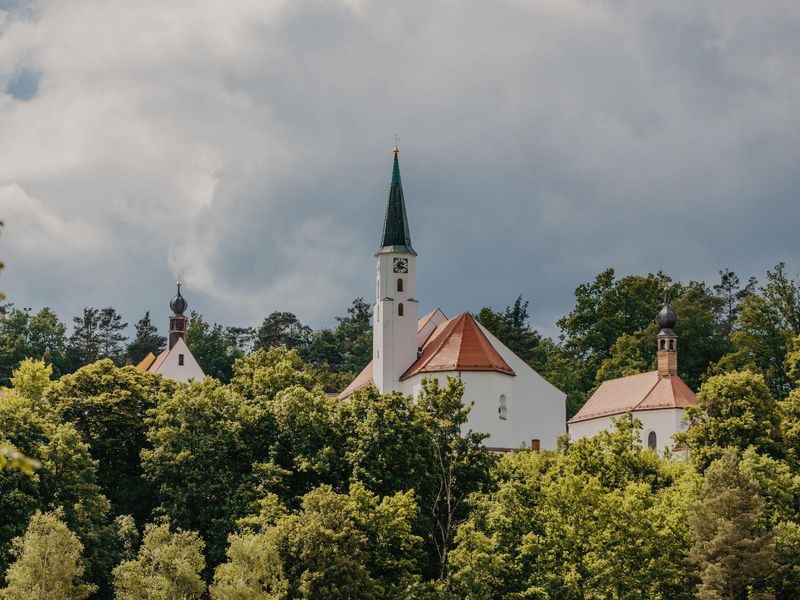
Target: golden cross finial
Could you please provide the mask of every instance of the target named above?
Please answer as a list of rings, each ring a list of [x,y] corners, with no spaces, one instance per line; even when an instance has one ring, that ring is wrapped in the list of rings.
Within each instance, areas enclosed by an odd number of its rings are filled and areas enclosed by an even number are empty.
[[[394,144],[394,145],[393,151],[396,156],[399,153],[398,142],[402,140],[396,133],[393,138]]]

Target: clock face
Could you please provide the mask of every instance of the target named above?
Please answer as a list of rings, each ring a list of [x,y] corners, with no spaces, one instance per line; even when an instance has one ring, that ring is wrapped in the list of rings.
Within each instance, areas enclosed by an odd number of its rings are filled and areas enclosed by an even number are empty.
[[[408,259],[404,258],[393,258],[393,269],[395,273],[408,273]]]

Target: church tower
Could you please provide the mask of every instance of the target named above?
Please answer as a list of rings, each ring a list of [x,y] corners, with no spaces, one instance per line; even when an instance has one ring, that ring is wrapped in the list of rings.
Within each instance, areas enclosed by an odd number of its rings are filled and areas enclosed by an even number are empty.
[[[664,292],[664,303],[660,311],[657,316],[657,323],[661,329],[657,336],[657,356],[658,374],[660,378],[669,375],[673,376],[677,375],[677,335],[673,330],[677,321],[677,317],[669,302],[669,288],[665,285]]]
[[[376,299],[373,314],[373,380],[380,392],[385,393],[399,389],[400,378],[417,358],[417,337],[418,303],[415,297],[415,263],[416,253],[412,247],[400,175],[398,155],[399,151],[395,145],[393,169],[382,237],[381,246],[377,253]]]
[[[181,283],[177,281],[177,294],[170,302],[170,307],[173,313],[170,317],[169,324],[169,343],[168,350],[172,349],[180,338],[185,340],[188,319],[184,314],[189,305],[181,293]]]

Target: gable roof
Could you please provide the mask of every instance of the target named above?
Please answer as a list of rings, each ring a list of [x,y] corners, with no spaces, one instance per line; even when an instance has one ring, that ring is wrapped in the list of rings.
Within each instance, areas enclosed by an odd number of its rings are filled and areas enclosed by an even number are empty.
[[[659,376],[657,370],[626,377],[605,381],[600,386],[578,412],[568,423],[574,423],[595,418],[620,414],[640,410],[683,408],[698,403],[694,392],[676,375]]]
[[[485,335],[469,312],[464,313],[438,326],[423,347],[421,355],[401,377],[401,381],[420,373],[448,371],[496,371],[510,375],[515,375],[514,371],[501,356]]]

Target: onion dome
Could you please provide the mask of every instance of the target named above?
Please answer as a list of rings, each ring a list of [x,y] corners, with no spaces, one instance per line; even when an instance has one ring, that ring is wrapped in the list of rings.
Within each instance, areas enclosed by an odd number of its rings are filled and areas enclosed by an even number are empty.
[[[181,283],[177,281],[177,293],[175,297],[170,301],[170,307],[175,315],[182,315],[188,307],[188,303],[182,295],[180,291]]]
[[[665,287],[664,296],[664,303],[657,316],[656,322],[662,330],[672,330],[676,324],[677,320],[676,314],[670,305],[668,287]]]

